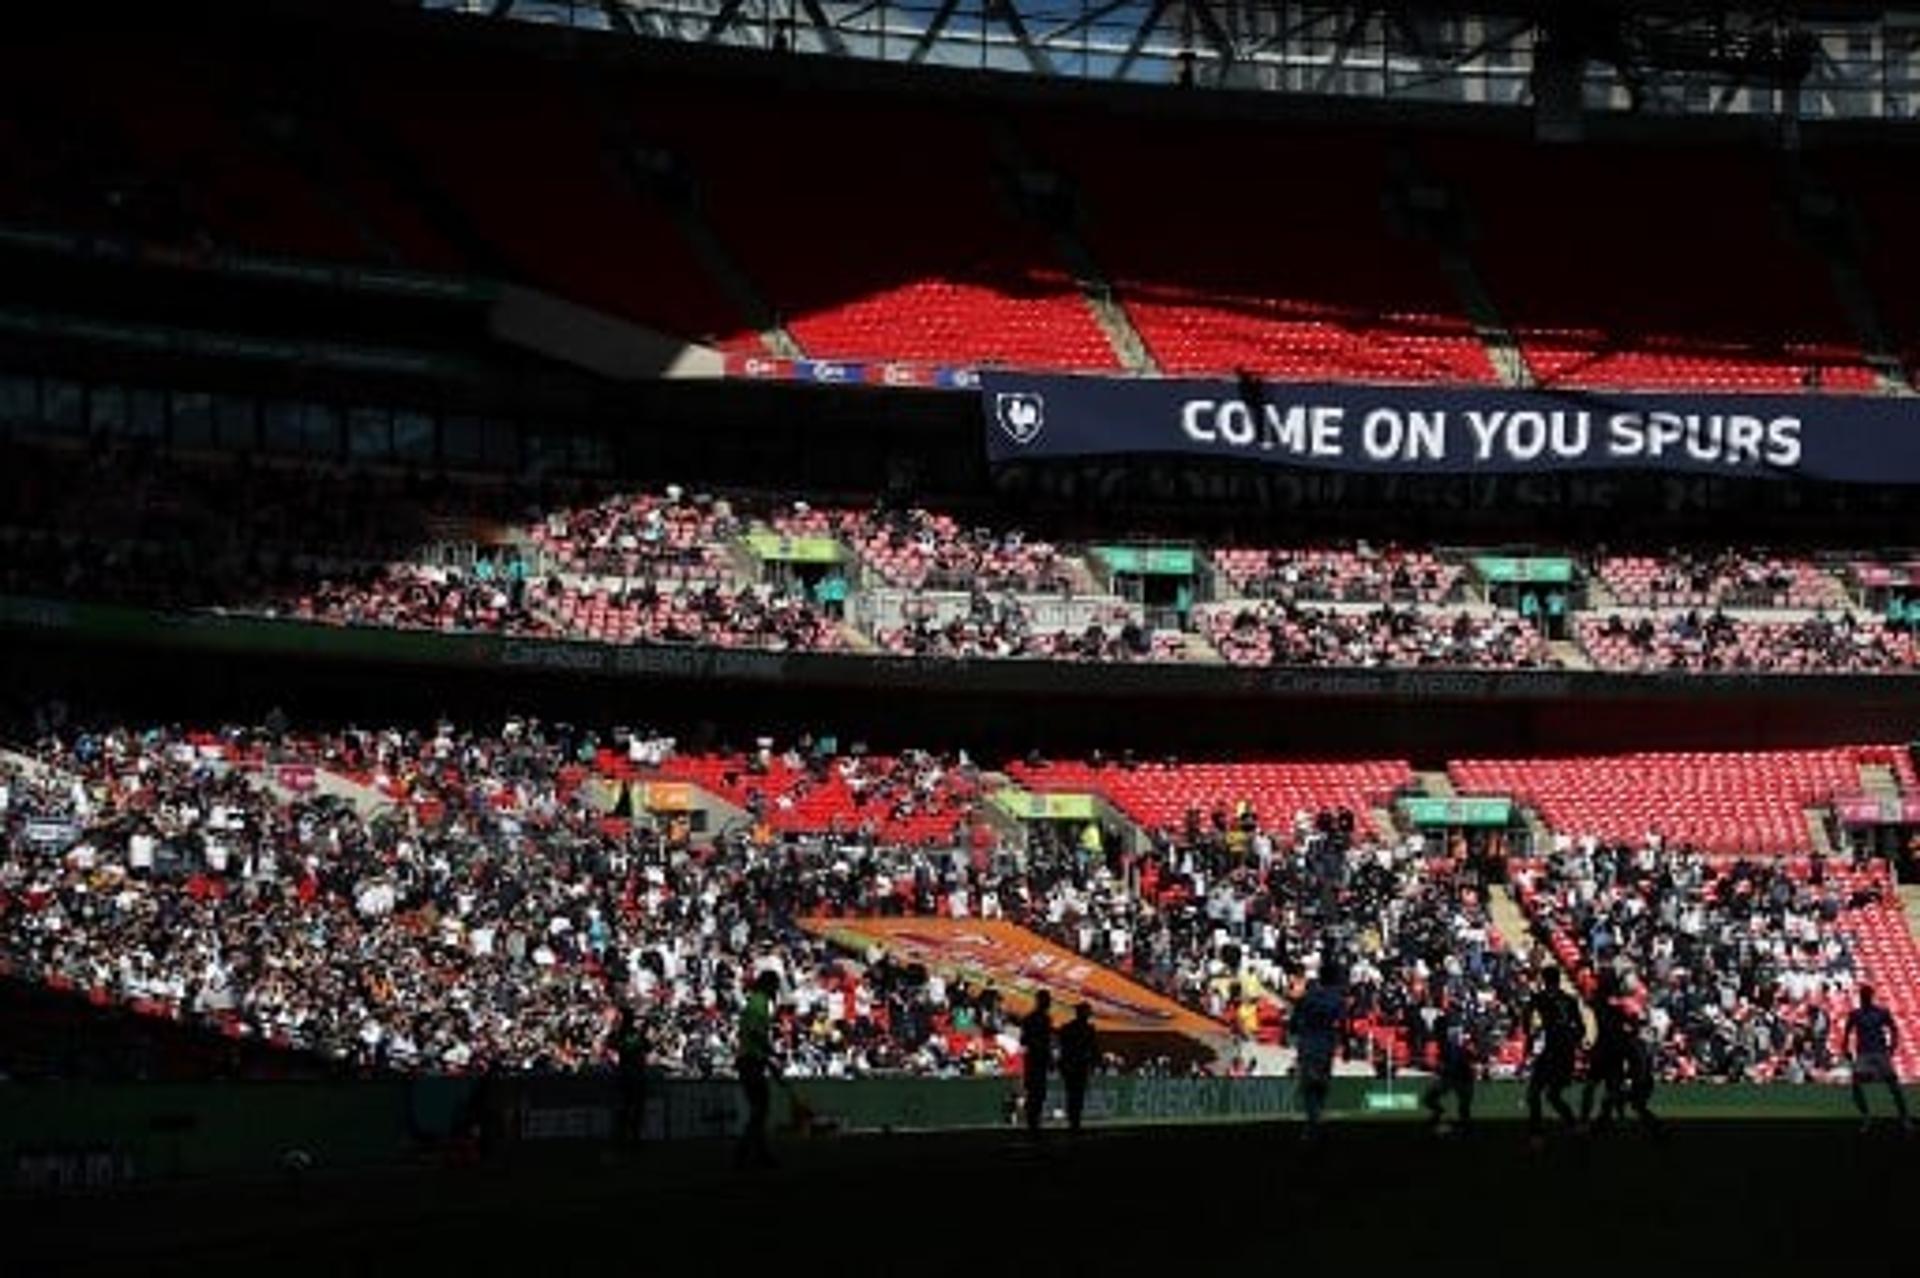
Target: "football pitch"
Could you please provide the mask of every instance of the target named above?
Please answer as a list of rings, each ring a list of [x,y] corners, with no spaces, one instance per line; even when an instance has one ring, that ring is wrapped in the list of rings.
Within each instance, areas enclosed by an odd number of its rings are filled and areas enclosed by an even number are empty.
[[[431,1156],[411,1165],[164,1182],[93,1192],[5,1197],[8,1273],[567,1273],[576,1272],[1095,1273],[1426,1272],[1521,1266],[1524,1273],[1654,1273],[1759,1266],[1766,1272],[1913,1273],[1920,1230],[1920,1139],[1834,1120],[1677,1119],[1659,1140],[1632,1129],[1555,1136],[1537,1149],[1504,1110],[1467,1134],[1437,1138],[1407,1118],[1342,1119],[1311,1143],[1296,1122],[1141,1126],[1049,1135],[1037,1148],[1010,1131],[783,1136],[778,1168],[738,1173],[724,1141],[691,1141],[626,1150],[595,1144],[517,1148],[470,1166]]]

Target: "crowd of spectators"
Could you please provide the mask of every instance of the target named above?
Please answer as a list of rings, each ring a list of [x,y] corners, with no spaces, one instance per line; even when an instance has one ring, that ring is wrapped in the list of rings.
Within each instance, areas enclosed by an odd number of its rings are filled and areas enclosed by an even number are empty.
[[[1616,669],[1807,673],[1907,672],[1920,667],[1920,655],[1911,632],[1887,628],[1879,619],[1844,611],[1837,614],[1819,612],[1798,620],[1758,621],[1740,619],[1718,609],[1707,614],[1695,609],[1663,617],[1644,616],[1630,620],[1614,613],[1604,620],[1583,617],[1579,629],[1580,643],[1599,668]]]
[[[1873,906],[1880,889],[1869,878],[1815,858],[1758,861],[1709,857],[1689,848],[1666,848],[1654,839],[1635,844],[1608,844],[1589,838],[1559,839],[1549,857],[1515,867],[1514,882],[1536,930],[1568,963],[1592,973],[1611,971],[1634,996],[1638,1017],[1664,1077],[1748,1081],[1781,1078],[1798,1082],[1823,1076],[1836,1065],[1836,1032],[1860,975],[1843,923],[1850,911]]]
[[[534,606],[542,591],[541,583],[528,581],[521,560],[481,557],[461,568],[399,562],[326,574],[296,594],[269,594],[235,608],[242,613],[345,626],[540,635],[557,633],[560,625]]]
[[[1846,596],[1840,579],[1805,557],[1772,553],[1758,548],[1728,548],[1707,550],[1672,548],[1659,555],[1598,555],[1594,571],[1620,605],[1634,607],[1814,609],[1844,605]]]
[[[580,591],[553,580],[534,594],[531,606],[569,637],[612,643],[657,642],[693,643],[726,648],[750,647],[792,651],[836,649],[842,642],[838,625],[801,590],[763,585],[660,583],[648,580],[614,589]]]
[[[1549,855],[1507,867],[1536,941],[1497,935],[1486,880],[1499,861],[1428,836],[1384,837],[1343,810],[1262,814],[1246,803],[1190,809],[1178,827],[1148,829],[1140,846],[1097,824],[1037,823],[1022,854],[980,837],[981,772],[965,755],[841,753],[830,739],[729,755],[706,785],[749,808],[750,824],[694,840],[683,823],[650,820],[606,771],[609,757],[676,777],[673,739],[513,719],[491,734],[438,726],[294,735],[281,723],[207,733],[72,726],[55,713],[0,759],[0,959],[10,972],[361,1068],[409,1071],[578,1070],[608,1067],[621,1008],[641,1012],[659,1068],[696,1077],[729,1069],[739,1002],[754,971],[772,968],[784,978],[778,1037],[797,1075],[999,1073],[1017,1064],[1018,1040],[996,989],[833,946],[799,922],[817,916],[910,915],[1010,919],[1222,1022],[1249,1045],[1284,1043],[1285,1009],[1317,972],[1344,971],[1351,995],[1350,1058],[1376,1066],[1432,1064],[1443,1027],[1461,1027],[1493,1073],[1519,1068],[1518,1021],[1544,954],[1588,982],[1609,971],[1633,994],[1663,1077],[1819,1079],[1835,1068],[1834,1026],[1861,975],[1849,937],[1856,911],[1882,908],[1883,878],[1817,857],[1751,861],[1662,845],[1557,837]],[[820,820],[849,799],[882,816],[855,824]],[[931,838],[895,838],[916,820]]]
[[[1512,669],[1558,665],[1542,636],[1529,620],[1510,613],[1457,611],[1449,615],[1387,605],[1366,611],[1320,608],[1270,600],[1204,611],[1205,635],[1228,661],[1240,665],[1288,665],[1362,667],[1399,666],[1437,666]]]
[[[646,581],[707,580],[726,575],[726,543],[746,530],[727,498],[701,493],[689,495],[681,485],[668,485],[661,494],[627,492],[610,496],[594,504],[553,510],[526,526],[527,539],[546,559],[545,567],[551,572]]]
[[[954,1013],[952,999],[930,1000],[924,974],[844,961],[793,923],[797,915],[895,886],[877,853],[854,848],[823,857],[740,839],[698,847],[601,809],[583,783],[595,743],[571,730],[516,720],[498,734],[349,732],[316,741],[236,729],[199,738],[164,731],[46,732],[0,784],[0,954],[19,972],[366,1068],[435,1071],[591,1069],[608,1064],[619,1007],[643,1009],[655,1064],[673,1073],[702,1074],[729,1069],[738,1004],[753,970],[779,970],[789,993],[780,1028],[793,1072],[829,1074],[896,1068],[934,1072],[997,1067],[989,1016],[966,1062],[937,1031]],[[278,794],[259,782],[286,759],[304,760],[402,798],[370,812],[326,793]]]
[[[816,508],[801,500],[774,514],[769,522],[776,531],[792,536],[833,536],[846,545],[886,584],[907,588],[1055,593],[1071,590],[1073,577],[1065,559],[1052,544],[1028,536],[1023,530],[962,525],[954,516],[918,508]]]
[[[1433,604],[1450,600],[1463,576],[1461,565],[1442,561],[1431,551],[1388,546],[1377,549],[1363,542],[1352,548],[1308,547],[1217,547],[1208,552],[1210,560],[1232,596],[1298,602],[1411,603]]]
[[[805,734],[781,749],[772,737],[762,738],[748,751],[680,755],[662,759],[658,765],[662,776],[695,782],[741,808],[760,835],[816,833],[866,844],[905,848],[975,846],[973,822],[981,795],[980,771],[964,751],[946,753],[912,749],[893,755],[875,753],[857,741],[842,751],[836,739]]]
[[[1184,622],[1203,639],[1142,623],[1137,605],[1116,604],[1080,623],[1100,602],[1080,598],[1070,626],[1046,610],[1075,595],[1076,562],[1052,545],[1014,529],[978,527],[917,507],[832,508],[666,488],[601,498],[578,484],[528,488],[248,461],[177,461],[136,448],[99,446],[80,450],[8,448],[0,465],[0,591],[181,609],[217,609],[332,624],[564,637],[611,643],[669,642],[810,651],[843,647],[851,584],[847,574],[752,577],[736,542],[770,526],[783,535],[833,537],[855,553],[873,580],[911,591],[966,591],[965,599],[907,600],[902,623],[866,628],[880,651],[938,658],[1026,658],[1095,662],[1180,661],[1209,644],[1229,663],[1254,666],[1534,668],[1559,664],[1541,630],[1564,624],[1552,593],[1544,615],[1529,592],[1519,612],[1435,606],[1458,597],[1462,567],[1419,548],[1220,548],[1209,553],[1219,588],[1248,598],[1195,607]],[[1911,672],[1920,667],[1915,629],[1852,610],[1840,581],[1810,560],[1752,551],[1680,551],[1660,556],[1601,555],[1595,570],[1621,602],[1697,601],[1684,613],[1577,615],[1573,631],[1595,667],[1605,670]],[[1797,617],[1728,610],[1788,607]]]
[[[973,889],[1011,917],[1232,1026],[1244,1042],[1283,1042],[1284,1011],[1316,974],[1337,969],[1347,978],[1352,1023],[1345,1055],[1372,1066],[1430,1064],[1443,1016],[1456,1015],[1491,1068],[1511,1068],[1518,1010],[1530,985],[1525,963],[1491,925],[1486,886],[1474,862],[1458,848],[1430,847],[1421,835],[1396,843],[1359,834],[1353,813],[1341,810],[1263,819],[1252,810],[1221,811],[1190,814],[1183,830],[1153,830],[1149,848],[1137,857],[1076,847],[1036,859],[1014,889],[988,882]]]
[[[909,655],[954,658],[990,657],[1111,662],[1181,660],[1185,653],[1184,639],[1179,632],[1152,630],[1122,606],[1078,629],[1036,627],[1031,610],[1017,595],[1007,594],[995,599],[975,590],[966,614],[942,621],[933,615],[909,616],[904,626],[878,628],[873,639],[883,651]]]
[[[1013,918],[1256,1035],[1321,962],[1350,969],[1360,1023],[1418,1037],[1441,1001],[1472,1007],[1490,1045],[1510,1032],[1516,967],[1489,931],[1483,897],[1457,863],[1354,836],[1350,814],[1326,814],[1273,833],[1240,826],[1160,833],[1140,857],[1069,843],[1039,846],[1022,864],[982,846],[895,848],[867,831],[823,839],[738,830],[698,846],[596,798],[593,763],[607,743],[564,726],[514,719],[497,733],[380,730],[297,737],[280,727],[196,733],[44,727],[0,772],[0,954],[15,971],[364,1068],[436,1071],[604,1067],[620,1006],[644,1011],[660,1067],[698,1075],[727,1069],[737,1006],[752,971],[773,967],[788,989],[779,1031],[795,1072],[828,1075],[890,1070],[964,1074],[1003,1070],[1019,1048],[994,991],[832,949],[795,922],[813,914],[922,913]],[[947,794],[966,762],[912,754],[878,768],[823,755],[831,776],[887,805]],[[615,746],[666,760],[674,747],[636,736]],[[350,786],[314,788],[314,768]]]

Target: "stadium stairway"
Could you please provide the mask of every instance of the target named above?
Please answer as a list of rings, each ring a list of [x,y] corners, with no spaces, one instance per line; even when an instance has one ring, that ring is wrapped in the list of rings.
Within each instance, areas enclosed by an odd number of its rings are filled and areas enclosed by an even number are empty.
[[[1891,767],[1885,764],[1861,762],[1857,767],[1862,790],[1866,795],[1876,798],[1898,798],[1901,793],[1898,781]]]
[[[803,359],[807,353],[700,212],[695,201],[688,199],[670,199],[663,202],[676,226],[700,263],[721,291],[758,334],[767,351],[777,358]]]
[[[1160,369],[1117,294],[1109,278],[1069,218],[1050,220],[1046,228],[1057,253],[1068,269],[1081,296],[1124,370],[1135,374],[1158,375]],[[1003,168],[1013,174],[1031,174],[1043,171],[1021,144],[1013,128],[1003,121],[993,129],[993,144]],[[1065,183],[1065,176],[1049,171],[1046,175],[1056,183]],[[1015,216],[1033,216],[1015,208]]]
[[[1902,884],[1898,889],[1904,915],[1907,921],[1910,933],[1920,941],[1920,884]]]
[[[1456,796],[1457,792],[1449,776],[1444,770],[1436,771],[1416,772],[1415,778],[1423,795],[1438,798],[1451,798]]]
[[[1500,384],[1512,387],[1532,387],[1536,381],[1518,340],[1502,316],[1472,259],[1461,227],[1459,192],[1436,180],[1409,152],[1397,151],[1392,158],[1394,202],[1399,208],[1392,218],[1404,231],[1429,244],[1461,310],[1483,347]]]
[[[1183,649],[1181,659],[1186,662],[1217,665],[1225,664],[1225,659],[1209,642],[1204,635],[1196,632],[1187,632],[1182,634]]]
[[[349,193],[349,184],[337,161],[315,135],[312,125],[295,114],[280,115],[278,125],[270,127],[265,121],[236,110],[234,117],[250,128],[251,139],[261,149],[275,155],[306,178],[309,190],[316,202],[343,225],[350,228],[369,259],[393,266],[413,265],[402,250],[377,227],[365,207]]]
[[[1836,852],[1829,833],[1829,812],[1826,808],[1810,807],[1802,810],[1808,830],[1812,850],[1823,857],[1832,858]]]
[[[1834,256],[1828,261],[1835,292],[1849,321],[1859,335],[1866,364],[1873,370],[1878,388],[1886,393],[1911,395],[1915,393],[1893,344],[1888,340],[1869,286],[1857,263]]]
[[[863,631],[851,621],[843,621],[835,628],[845,650],[855,653],[874,654],[881,652],[879,646]]]
[[[1026,823],[996,803],[982,802],[976,805],[976,820],[993,832],[1003,847],[1025,850],[1027,837]],[[1005,773],[996,771],[983,771],[980,776],[981,795],[988,796],[1014,782]]]
[[[430,240],[444,246],[449,259],[436,264],[443,269],[469,270],[489,277],[508,278],[512,272],[494,245],[476,229],[457,198],[435,182],[424,172],[420,163],[377,116],[351,105],[351,95],[335,99],[330,117],[321,125],[337,137],[341,147],[366,174],[365,181],[419,220]]]
[[[1452,246],[1441,246],[1440,251],[1441,266],[1481,342],[1502,385],[1523,388],[1535,386],[1535,378],[1518,341],[1503,319],[1466,251]]]
[[[1569,639],[1549,641],[1547,645],[1548,652],[1566,668],[1576,670],[1590,670],[1594,668],[1592,660],[1576,641]]]
[[[395,800],[377,789],[320,767],[313,772],[314,789],[317,793],[339,799],[347,804],[362,818],[369,818],[378,812],[395,806]],[[264,769],[250,769],[244,774],[248,784],[282,801],[292,801],[307,797],[281,783],[276,775]]]
[[[1512,896],[1506,883],[1495,883],[1490,888],[1488,905],[1490,918],[1495,929],[1510,949],[1517,953],[1531,949],[1533,938],[1526,916]]]
[[[1834,295],[1854,333],[1866,365],[1872,370],[1878,389],[1887,394],[1914,394],[1895,341],[1891,339],[1862,266],[1856,236],[1857,214],[1832,192],[1810,188],[1801,190],[1796,207],[1798,236],[1826,263]]]
[[[1160,369],[1105,274],[1075,232],[1067,228],[1056,228],[1053,233],[1055,243],[1073,275],[1081,295],[1112,347],[1116,358],[1125,369],[1136,374],[1157,375]]]
[[[716,794],[705,786],[679,775],[670,775],[660,770],[636,766],[625,755],[613,750],[603,750],[592,769],[604,781],[623,783],[657,779],[685,786],[695,829],[705,831],[696,837],[696,842],[709,842],[723,831],[749,828],[753,821],[746,810]]]
[[[1535,856],[1544,856],[1553,848],[1553,835],[1551,830],[1532,807],[1520,807],[1520,813],[1528,834]]]

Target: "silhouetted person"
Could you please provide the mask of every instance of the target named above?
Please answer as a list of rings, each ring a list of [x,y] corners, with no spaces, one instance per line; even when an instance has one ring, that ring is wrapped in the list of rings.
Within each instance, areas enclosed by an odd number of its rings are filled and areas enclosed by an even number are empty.
[[[1049,991],[1042,989],[1035,994],[1033,1008],[1021,1022],[1021,1041],[1024,1059],[1023,1080],[1024,1117],[1029,1136],[1036,1139],[1040,1136],[1048,1082],[1047,1077],[1053,1063],[1054,1033],[1050,1017],[1051,1000]]]
[[[1595,1038],[1589,1054],[1587,1077],[1582,1092],[1580,1120],[1592,1123],[1595,1130],[1602,1130],[1631,1108],[1644,1128],[1658,1132],[1659,1122],[1648,1107],[1654,1084],[1652,1055],[1640,1034],[1641,1027],[1620,981],[1611,974],[1603,979],[1591,1004],[1595,1020]],[[1598,1091],[1603,1091],[1598,1120],[1594,1118],[1594,1098]]]
[[[774,998],[779,989],[779,978],[773,971],[763,971],[755,979],[738,1021],[738,1053],[736,1062],[748,1106],[748,1113],[735,1153],[736,1167],[746,1167],[749,1163],[766,1167],[777,1165],[768,1143],[767,1129],[770,1105],[770,1075],[774,1068],[772,1038]]]
[[[1067,1114],[1070,1130],[1080,1131],[1088,1082],[1098,1058],[1097,1032],[1093,1024],[1091,1005],[1083,1001],[1076,1005],[1074,1017],[1058,1031],[1060,1070],[1065,1092]]]
[[[1851,1058],[1851,1090],[1854,1103],[1861,1116],[1863,1131],[1872,1122],[1864,1084],[1881,1080],[1888,1086],[1903,1128],[1911,1128],[1912,1122],[1892,1058],[1899,1045],[1899,1027],[1888,1010],[1874,1002],[1874,991],[1870,985],[1862,984],[1858,989],[1858,1005],[1848,1016],[1843,1029],[1842,1051]]]
[[[1303,1139],[1314,1139],[1320,1132],[1320,1126],[1330,1088],[1334,1055],[1345,1021],[1344,972],[1328,964],[1294,1006],[1289,1019],[1289,1033],[1295,1047],[1296,1065],[1307,1121]]]
[[[1603,1094],[1597,1127],[1605,1127],[1624,1110],[1630,1033],[1616,978],[1609,974],[1601,980],[1590,1003],[1595,1023],[1595,1036],[1588,1058],[1586,1079],[1581,1092],[1580,1117],[1582,1122],[1593,1123],[1595,1096]]]
[[[644,1026],[636,1018],[631,1008],[622,1008],[615,1038],[621,1109],[620,1138],[630,1144],[639,1144],[643,1135],[645,1115],[645,1075],[649,1046]]]
[[[1532,996],[1525,1015],[1526,1052],[1531,1057],[1536,1041],[1541,1043],[1540,1053],[1531,1066],[1527,1091],[1529,1134],[1537,1141],[1543,1134],[1542,1098],[1551,1104],[1565,1128],[1574,1126],[1575,1118],[1563,1093],[1573,1078],[1576,1056],[1586,1037],[1577,1001],[1561,987],[1561,972],[1556,968],[1548,968],[1543,974],[1543,987]]]
[[[1464,1131],[1471,1125],[1477,1068],[1471,1034],[1464,1015],[1458,1007],[1449,1008],[1440,1028],[1439,1072],[1424,1094],[1423,1102],[1430,1115],[1430,1127],[1438,1132],[1444,1117],[1444,1101],[1451,1094],[1456,1104],[1455,1130]]]
[[[1662,1134],[1662,1125],[1650,1108],[1650,1101],[1655,1088],[1655,1058],[1652,1044],[1647,1039],[1644,1018],[1635,1013],[1629,1016],[1629,1033],[1626,1072],[1627,1076],[1626,1101],[1636,1114],[1642,1126],[1656,1135]]]

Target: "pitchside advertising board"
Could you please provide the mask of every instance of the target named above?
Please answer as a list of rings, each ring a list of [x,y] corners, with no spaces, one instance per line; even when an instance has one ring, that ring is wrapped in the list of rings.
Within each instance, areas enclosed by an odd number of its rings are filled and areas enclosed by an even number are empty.
[[[1810,395],[1675,395],[1447,388],[1390,388],[1318,383],[1167,379],[1111,379],[982,372],[981,387],[989,459],[994,462],[1156,454],[1252,461],[1292,467],[1379,473],[1450,474],[1630,470],[1759,477],[1793,477],[1847,483],[1920,484],[1920,400]]]

